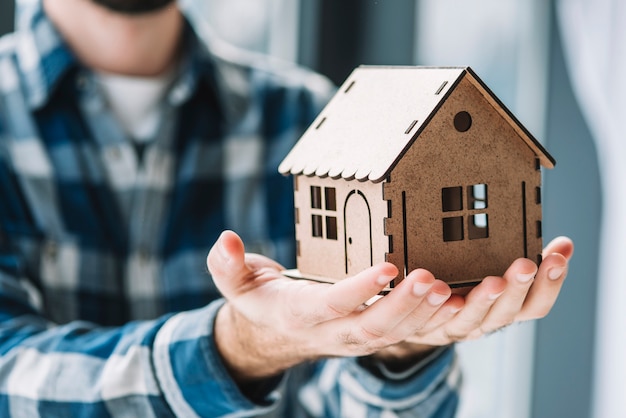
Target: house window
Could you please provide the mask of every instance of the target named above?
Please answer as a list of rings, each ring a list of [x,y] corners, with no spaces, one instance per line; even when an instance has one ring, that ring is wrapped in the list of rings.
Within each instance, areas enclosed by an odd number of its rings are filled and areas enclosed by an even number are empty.
[[[318,186],[311,186],[311,209],[313,210],[312,217],[312,236],[334,240],[338,240],[338,228],[336,212],[337,208],[336,197],[336,189],[332,187],[325,187],[322,194],[322,187]]]
[[[456,187],[448,187],[442,189],[442,211],[446,212],[463,210],[462,200],[462,186]]]
[[[477,185],[468,186],[468,207],[471,209],[487,209],[487,184],[475,184]]]
[[[311,186],[311,208],[316,209],[320,209],[322,208],[321,201],[321,187],[317,186]]]
[[[455,129],[459,132],[464,132],[468,131],[471,127],[472,123],[472,119],[470,114],[466,111],[461,111],[456,114],[454,118],[453,122]]]
[[[326,216],[325,221],[326,219],[326,238],[328,239],[337,240],[337,218],[335,217]]]
[[[322,237],[322,216],[313,214],[312,217],[312,236],[315,237]]]
[[[480,214],[470,215],[470,219],[468,225],[468,234],[470,240],[476,239],[487,238],[488,236],[488,215],[484,213],[478,213]]]
[[[454,241],[458,241],[463,240],[463,216],[453,217],[443,218],[443,237],[445,242]]]
[[[336,211],[336,189],[327,187],[325,189],[325,206],[326,210],[332,211]]]
[[[447,187],[442,189],[442,210],[445,214],[442,224],[443,228],[443,239],[445,242],[456,241],[463,241],[466,237],[464,224],[467,223],[467,238],[471,240],[478,239],[488,238],[489,234],[488,221],[488,215],[486,211],[488,207],[488,188],[486,184],[475,184],[466,187],[467,204],[464,209],[463,186]]]

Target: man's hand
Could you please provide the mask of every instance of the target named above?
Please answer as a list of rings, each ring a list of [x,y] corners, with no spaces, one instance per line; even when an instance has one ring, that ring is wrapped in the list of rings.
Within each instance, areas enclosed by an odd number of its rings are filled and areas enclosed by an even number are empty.
[[[379,293],[398,272],[391,263],[381,263],[333,285],[288,279],[280,274],[282,267],[270,259],[255,254],[245,254],[243,244],[235,232],[225,231],[210,251],[207,261],[213,279],[227,301],[218,314],[215,327],[216,344],[233,376],[240,382],[273,375],[301,362],[331,356],[361,356],[376,353],[377,357],[391,362],[414,357],[437,346],[477,337],[511,323],[545,316],[555,302],[567,270],[567,261],[574,250],[570,239],[562,238],[553,241],[544,252],[545,259],[539,270],[532,261],[525,259],[516,260],[502,277],[487,277],[466,296],[453,295],[447,284],[434,278],[430,272],[419,269],[412,272],[386,296],[365,308],[365,302]]]
[[[539,268],[530,260],[521,258],[513,262],[502,277],[487,277],[464,297],[453,295],[429,322],[426,327],[418,329],[401,343],[375,353],[374,357],[387,363],[393,368],[399,368],[436,346],[475,339],[517,322],[541,318],[547,315],[555,303],[567,273],[569,261],[573,254],[574,248],[572,241],[565,237],[558,237],[548,244],[543,252],[543,260]]]
[[[215,326],[216,344],[227,366],[238,382],[270,376],[301,362],[329,356],[360,356],[373,353],[407,338],[415,329],[430,327],[429,321],[451,295],[450,288],[424,271],[412,272],[398,287],[366,309],[364,303],[380,292],[399,272],[391,263],[382,263],[333,285],[286,278],[280,274],[282,267],[269,259],[256,254],[245,254],[243,244],[235,233],[226,230],[220,237],[209,253],[207,261],[209,269],[217,286],[227,301],[218,314]]]

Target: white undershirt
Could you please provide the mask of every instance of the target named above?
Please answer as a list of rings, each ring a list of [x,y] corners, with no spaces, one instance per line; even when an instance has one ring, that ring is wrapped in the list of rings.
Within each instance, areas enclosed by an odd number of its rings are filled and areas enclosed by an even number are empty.
[[[127,76],[99,73],[97,79],[112,111],[126,133],[134,140],[140,142],[146,142],[153,138],[158,128],[162,110],[160,103],[174,76],[174,70],[163,75],[154,77],[147,77]]]

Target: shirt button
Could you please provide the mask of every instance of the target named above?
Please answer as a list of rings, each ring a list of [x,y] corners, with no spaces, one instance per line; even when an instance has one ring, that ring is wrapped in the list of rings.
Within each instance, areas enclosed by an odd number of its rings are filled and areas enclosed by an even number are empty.
[[[183,102],[189,94],[189,87],[184,83],[180,82],[173,87],[169,95],[169,100],[172,105],[177,105]]]
[[[76,84],[77,88],[81,90],[85,90],[86,89],[88,85],[88,81],[86,76],[84,75],[78,75],[76,79]]]
[[[148,250],[147,249],[142,247],[143,248],[139,248],[137,252],[139,260],[142,263],[146,263],[148,262],[150,258],[150,254]]]
[[[46,256],[51,259],[56,259],[56,258],[58,254],[58,245],[57,243],[53,241],[49,241],[46,245],[44,251]]]
[[[107,149],[107,153],[110,157],[111,158],[115,160],[119,160],[121,158],[122,154],[120,147],[116,146],[114,146]]]

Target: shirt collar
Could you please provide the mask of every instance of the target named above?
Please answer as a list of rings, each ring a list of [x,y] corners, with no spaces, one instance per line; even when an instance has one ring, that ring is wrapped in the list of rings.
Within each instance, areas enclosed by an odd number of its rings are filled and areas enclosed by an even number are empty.
[[[23,78],[23,84],[27,101],[30,107],[34,109],[41,107],[47,102],[52,92],[62,78],[70,68],[77,64],[75,56],[67,46],[59,33],[45,14],[40,0],[19,0],[17,6],[17,21],[15,34],[17,63]]]
[[[250,96],[251,86],[247,69],[248,65],[243,64],[239,56],[225,55],[221,43],[210,33],[203,30],[202,22],[192,19],[193,24],[187,19],[183,42],[183,58],[180,69],[180,74],[170,91],[169,98],[171,104],[178,105],[188,100],[197,89],[199,84],[204,84],[214,96],[219,107],[219,111],[227,123],[235,123],[242,118],[250,104]]]

